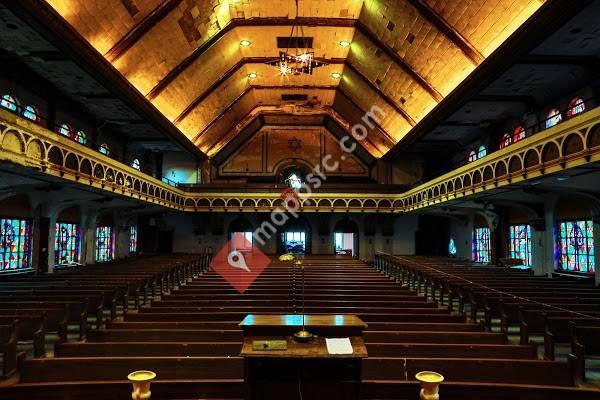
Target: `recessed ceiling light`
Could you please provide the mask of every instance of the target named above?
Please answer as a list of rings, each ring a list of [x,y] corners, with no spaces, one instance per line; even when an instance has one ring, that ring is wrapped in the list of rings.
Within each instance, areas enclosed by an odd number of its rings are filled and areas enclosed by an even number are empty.
[[[340,79],[342,75],[342,74],[338,72],[335,72],[331,74],[331,77],[335,79]]]
[[[256,72],[252,72],[248,74],[248,76],[250,79],[254,79],[257,78],[257,74]]]
[[[244,47],[247,47],[251,45],[251,42],[248,40],[245,39],[240,41],[240,45]]]
[[[343,40],[339,42],[340,46],[345,47],[346,47],[350,46],[351,42],[346,40]]]

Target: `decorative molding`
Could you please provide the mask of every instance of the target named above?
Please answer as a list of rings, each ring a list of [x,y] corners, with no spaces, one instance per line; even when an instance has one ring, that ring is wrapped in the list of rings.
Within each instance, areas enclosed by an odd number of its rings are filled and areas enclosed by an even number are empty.
[[[415,211],[442,204],[454,199],[467,197],[487,190],[533,179],[600,160],[600,108],[595,108],[548,129],[403,193],[351,193],[347,192],[331,193],[316,192],[307,196],[300,194],[302,205],[300,211],[313,212],[362,212],[399,213]],[[172,187],[152,177],[5,110],[0,109],[0,161],[12,163],[67,180],[153,204],[183,211],[197,212],[212,211],[235,212],[268,212],[281,205],[280,193],[286,188],[273,188],[256,191],[241,187],[232,187],[230,192],[210,192],[200,187],[197,192],[188,192],[176,187]]]

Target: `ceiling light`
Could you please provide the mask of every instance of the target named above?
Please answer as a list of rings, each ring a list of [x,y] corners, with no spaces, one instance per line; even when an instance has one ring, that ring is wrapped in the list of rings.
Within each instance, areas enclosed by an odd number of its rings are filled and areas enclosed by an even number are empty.
[[[247,47],[251,45],[251,42],[248,40],[245,39],[240,41],[240,45],[244,47]]]
[[[248,74],[248,76],[250,79],[254,79],[257,78],[257,74],[256,72],[252,72]]]
[[[340,46],[345,47],[349,47],[351,43],[352,42],[350,42],[346,40],[343,40],[339,42]]]
[[[342,75],[342,74],[338,72],[335,72],[331,74],[331,77],[334,79],[340,79]]]

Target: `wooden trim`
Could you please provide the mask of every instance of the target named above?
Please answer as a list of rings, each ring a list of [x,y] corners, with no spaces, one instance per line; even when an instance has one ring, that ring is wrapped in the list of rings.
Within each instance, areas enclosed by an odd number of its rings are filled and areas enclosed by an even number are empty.
[[[407,0],[419,13],[448,38],[471,60],[473,64],[477,66],[483,62],[485,58],[468,40],[431,7],[427,3],[422,0]]]
[[[109,50],[103,55],[109,62],[113,63],[126,52],[145,34],[163,19],[183,1],[181,0],[165,0],[142,20],[138,23],[130,30]]]

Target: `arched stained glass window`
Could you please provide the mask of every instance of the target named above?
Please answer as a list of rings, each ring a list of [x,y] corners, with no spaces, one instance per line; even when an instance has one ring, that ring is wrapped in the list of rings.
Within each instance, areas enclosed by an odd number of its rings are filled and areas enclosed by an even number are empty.
[[[451,256],[455,256],[457,254],[457,250],[455,242],[453,238],[450,238],[449,246],[448,251]]]
[[[291,173],[287,178],[286,180],[285,180],[289,187],[295,190],[297,190],[301,188],[303,183],[296,173]]]
[[[577,97],[573,99],[572,99],[570,103],[569,104],[569,108],[567,111],[567,115],[568,117],[572,117],[585,111],[585,104],[583,100],[583,99]]]
[[[504,134],[500,142],[500,149],[502,149],[512,144],[512,139],[510,135],[508,134]]]
[[[137,245],[138,231],[137,226],[133,225],[131,225],[129,231],[129,252],[134,254],[137,250]]]
[[[104,143],[99,146],[99,152],[105,155],[110,155],[110,150],[109,146],[105,143]]]
[[[80,246],[79,226],[77,224],[69,223],[56,223],[55,230],[55,264],[68,264],[76,262],[79,262]]]
[[[136,158],[132,161],[131,166],[131,167],[139,171],[141,167],[139,159]]]
[[[491,259],[491,250],[490,233],[490,229],[486,227],[474,229],[473,233],[472,248],[472,258],[474,262],[489,263]]]
[[[96,228],[96,247],[95,245],[96,251],[96,262],[107,262],[112,260],[114,256],[114,249],[113,230],[111,226],[100,226]]]
[[[480,159],[486,156],[487,154],[487,150],[485,146],[480,146],[478,150],[477,157],[477,159]]]
[[[595,262],[593,232],[593,220],[576,220],[574,221],[564,221],[559,224],[557,234],[557,243],[558,241],[557,256],[558,266],[559,270],[572,271],[591,273],[595,272]]]
[[[58,129],[59,134],[70,138],[72,137],[72,129],[71,127],[68,123],[64,123],[59,126],[59,131]]]
[[[515,143],[525,138],[526,137],[526,133],[525,129],[521,126],[514,127],[512,139],[512,143]]]
[[[40,122],[40,118],[39,113],[35,106],[31,105],[25,105],[23,108],[22,112],[22,116],[32,121],[37,122],[35,123]]]
[[[558,124],[562,121],[562,115],[559,109],[552,109],[548,114],[548,116],[545,123],[545,126],[547,129],[552,127]]]
[[[530,225],[513,225],[509,227],[510,240],[509,253],[511,258],[519,259],[523,260],[524,265],[531,266],[531,249],[532,231]]]
[[[476,160],[477,160],[477,153],[476,155],[475,151],[471,151],[468,156],[468,162],[472,162]]]
[[[6,271],[22,269],[31,267],[31,233],[32,229],[31,222],[23,219],[1,218],[0,221],[0,271]]]
[[[8,94],[4,94],[0,100],[0,105],[1,107],[14,112],[17,112],[18,108],[18,103],[16,99],[12,96]]]
[[[80,131],[77,132],[74,139],[75,141],[81,144],[86,144],[87,142],[87,136],[85,132],[80,130]]]

